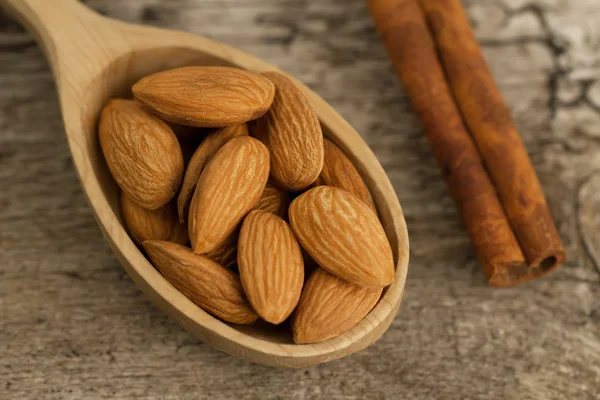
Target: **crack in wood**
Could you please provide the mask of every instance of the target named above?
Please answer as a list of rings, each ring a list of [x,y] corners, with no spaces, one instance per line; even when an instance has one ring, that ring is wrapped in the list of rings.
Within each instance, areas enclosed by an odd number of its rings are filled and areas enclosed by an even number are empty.
[[[597,79],[583,79],[577,82],[579,88],[579,94],[574,100],[566,102],[562,101],[558,99],[556,101],[557,107],[570,108],[584,106],[588,107],[600,115],[600,105],[595,104],[590,98],[589,93],[592,86],[597,83]]]
[[[549,92],[548,108],[552,119],[556,117],[559,108],[563,106],[560,101],[558,94],[560,81],[566,78],[573,69],[569,66],[564,66],[561,62],[561,57],[567,55],[571,45],[568,40],[552,29],[545,11],[541,5],[537,3],[532,3],[526,4],[516,9],[512,9],[507,5],[501,2],[496,3],[504,12],[506,17],[503,23],[507,26],[511,18],[525,14],[531,14],[539,24],[543,34],[539,37],[535,36],[527,36],[510,39],[488,39],[479,41],[483,47],[495,47],[515,45],[524,45],[533,43],[542,45],[549,50],[552,61],[552,69],[549,74],[547,80],[547,88]],[[580,104],[584,104],[589,105],[600,114],[600,107],[597,107],[586,97]]]

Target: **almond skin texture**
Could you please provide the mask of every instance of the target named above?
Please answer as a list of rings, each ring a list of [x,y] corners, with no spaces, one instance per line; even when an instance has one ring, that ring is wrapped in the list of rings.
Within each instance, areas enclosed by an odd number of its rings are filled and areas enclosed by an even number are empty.
[[[276,90],[275,98],[271,107],[267,113],[254,124],[255,136],[266,144],[271,154],[271,174],[277,185],[289,191],[296,191],[306,188],[316,180],[323,166],[323,135],[318,119],[304,95],[288,78],[277,72],[268,72],[263,74],[275,84]]]
[[[205,254],[219,248],[233,232],[248,212],[253,208],[260,198],[267,182],[269,173],[269,153],[266,147],[257,140],[249,136],[242,136],[231,139],[219,150],[206,167],[199,178],[190,207],[188,226],[192,247],[196,254]]]
[[[365,183],[357,170],[341,149],[328,139],[324,139],[324,150],[325,152],[323,168],[315,183],[317,186],[322,185],[326,185],[338,187],[346,190],[353,194],[363,201],[376,213],[376,210],[370,193]]]
[[[273,83],[262,75],[236,68],[215,66],[195,66],[174,69],[157,73],[144,77],[133,86],[134,97],[163,119],[174,123],[199,127],[221,127],[242,123],[261,117],[269,108],[273,100],[275,90]]]
[[[112,175],[119,186],[134,201],[143,207],[152,210],[163,206],[168,203],[177,191],[181,182],[183,171],[183,162],[182,151],[175,135],[168,125],[143,109],[139,104],[131,100],[111,99],[101,112],[99,127],[99,141],[108,166]]]
[[[269,183],[267,183],[261,197],[255,207],[256,210],[264,210],[275,214],[285,219],[287,216],[287,212],[290,202],[290,198],[288,193]]]
[[[248,214],[244,220],[240,233],[238,245],[238,266],[243,287],[246,294],[253,308],[262,319],[273,324],[278,324],[284,321],[292,312],[299,301],[304,279],[304,266],[300,247],[289,226],[284,220],[270,212],[262,210],[254,210]]]
[[[153,210],[148,210],[142,207],[130,199],[128,195],[123,192],[121,194],[121,213],[127,229],[137,244],[140,245],[147,240],[156,240],[173,242],[184,245],[189,242],[187,227],[185,224],[180,224],[178,220],[174,202],[171,202],[164,206]]]
[[[306,283],[292,322],[293,339],[296,344],[305,344],[318,342],[335,337],[348,331],[361,321],[373,309],[381,295],[383,289],[363,287],[344,281],[322,269],[318,268],[310,277]]]
[[[205,311],[225,321],[238,324],[249,324],[257,320],[258,316],[251,307],[245,295],[238,275],[203,256],[194,254],[189,248],[168,242],[160,241],[145,241],[143,245],[154,265],[173,286],[189,299]]]
[[[237,243],[238,236],[234,234],[229,237],[220,247],[204,255],[209,258],[225,268],[231,268],[237,263],[238,241]]]
[[[375,213],[368,206],[355,196],[345,190],[330,186],[318,186],[302,194],[293,201],[289,210],[290,224],[296,236],[303,247],[320,266],[335,275],[350,282],[363,286],[378,287],[389,285],[394,277],[394,267],[392,250],[384,231]]]
[[[208,135],[201,143],[192,156],[185,173],[177,201],[178,212],[180,221],[184,223],[187,213],[187,208],[192,197],[197,183],[202,171],[219,149],[232,138],[240,136],[248,135],[248,126],[244,123],[222,128]]]

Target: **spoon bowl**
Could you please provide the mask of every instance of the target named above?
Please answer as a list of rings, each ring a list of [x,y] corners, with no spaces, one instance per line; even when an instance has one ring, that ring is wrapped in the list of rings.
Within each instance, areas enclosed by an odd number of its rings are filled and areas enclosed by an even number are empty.
[[[408,265],[409,242],[403,213],[393,188],[383,169],[367,145],[353,128],[322,99],[304,85],[289,77],[305,94],[318,116],[325,135],[342,149],[358,169],[370,190],[384,228],[393,250],[396,272],[394,281],[384,292],[378,303],[366,318],[345,334],[323,342],[307,345],[295,345],[288,328],[259,322],[249,326],[240,326],[222,322],[202,310],[169,284],[144,256],[129,237],[121,218],[118,187],[110,174],[102,156],[97,137],[97,122],[102,107],[111,97],[131,97],[132,84],[148,74],[172,68],[191,65],[228,65],[259,72],[278,69],[268,63],[223,44],[187,33],[129,24],[103,17],[74,0],[0,0],[1,4],[31,31],[49,59],[57,85],[65,128],[74,164],[84,191],[102,231],[118,260],[139,288],[161,309],[183,327],[207,344],[233,355],[264,365],[286,367],[304,367],[336,359],[365,348],[376,340],[386,331],[397,312],[403,295]]]

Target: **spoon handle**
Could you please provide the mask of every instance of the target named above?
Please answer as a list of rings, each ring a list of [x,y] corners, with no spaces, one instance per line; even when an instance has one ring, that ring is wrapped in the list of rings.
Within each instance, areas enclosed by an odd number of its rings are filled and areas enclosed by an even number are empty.
[[[4,8],[25,26],[36,39],[49,61],[59,86],[63,83],[63,79],[67,73],[76,72],[78,76],[82,72],[89,76],[99,72],[104,66],[103,59],[107,60],[120,53],[124,50],[122,41],[114,40],[117,36],[121,35],[120,22],[101,16],[76,0],[0,0],[0,5]],[[87,71],[75,71],[84,67]]]

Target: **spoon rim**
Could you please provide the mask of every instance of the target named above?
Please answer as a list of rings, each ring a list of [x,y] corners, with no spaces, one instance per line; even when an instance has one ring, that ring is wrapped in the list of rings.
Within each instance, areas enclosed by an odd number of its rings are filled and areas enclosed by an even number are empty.
[[[103,68],[98,69],[100,75],[88,80],[90,84],[96,80],[120,57],[134,58],[137,52],[158,50],[170,41],[173,49],[182,49],[205,55],[205,59],[219,59],[230,65],[256,72],[277,71],[291,79],[306,96],[321,122],[327,137],[340,147],[361,173],[373,197],[394,253],[396,270],[394,281],[385,290],[378,303],[362,321],[344,334],[321,342],[310,344],[277,343],[242,332],[208,314],[178,291],[153,267],[128,235],[120,217],[110,205],[104,187],[109,183],[103,182],[106,166],[99,160],[93,165],[91,159],[102,158],[90,153],[93,148],[99,149],[97,142],[97,125],[99,113],[89,114],[90,108],[82,100],[87,91],[81,87],[78,94],[65,96],[63,92],[71,85],[59,84],[62,112],[73,161],[83,189],[99,225],[113,252],[123,267],[139,288],[163,311],[187,330],[205,342],[228,353],[260,364],[287,367],[303,367],[339,358],[364,348],[379,338],[388,328],[396,314],[403,296],[409,260],[409,239],[403,212],[390,180],[370,148],[360,136],[328,103],[302,83],[267,62],[221,43],[187,33],[118,23],[118,27],[126,27],[126,34],[138,29],[135,38],[144,40],[137,50],[133,44],[130,53],[118,54]],[[66,78],[58,72],[56,79],[60,84]],[[151,43],[155,35],[163,35],[158,42]],[[88,118],[83,117],[81,108],[87,108]],[[103,96],[111,94],[104,88]],[[60,66],[54,71],[65,71]],[[96,141],[95,145],[90,146],[89,141]]]

